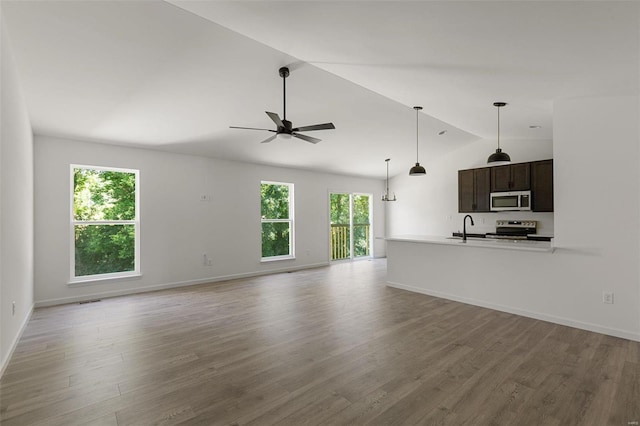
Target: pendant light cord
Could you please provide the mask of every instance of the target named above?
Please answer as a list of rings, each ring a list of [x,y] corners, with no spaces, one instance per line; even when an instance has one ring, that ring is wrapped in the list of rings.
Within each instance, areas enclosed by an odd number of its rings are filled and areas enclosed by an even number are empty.
[[[391,159],[387,159],[386,162],[386,195],[388,199],[389,197],[389,165],[388,167],[389,161]]]
[[[425,168],[420,165],[419,160],[419,116],[418,112],[423,108],[419,106],[412,107],[416,110],[416,161],[415,166],[411,167],[410,172],[409,170],[409,175],[414,176],[419,176],[426,174]]]
[[[418,112],[419,114],[419,109],[416,108],[416,163],[420,162],[419,161],[419,144],[418,127],[419,117]]]
[[[500,149],[500,107],[498,107],[497,110],[498,110],[497,119],[497,148]]]
[[[286,76],[283,76],[283,116],[284,116],[283,120],[286,120]]]
[[[498,108],[497,115],[497,148],[495,152],[491,154],[487,160],[487,164],[491,165],[506,164],[510,163],[511,159],[509,155],[501,151],[500,144],[500,132],[501,128],[500,123],[500,108],[505,106],[508,104],[504,102],[494,102],[493,106]]]

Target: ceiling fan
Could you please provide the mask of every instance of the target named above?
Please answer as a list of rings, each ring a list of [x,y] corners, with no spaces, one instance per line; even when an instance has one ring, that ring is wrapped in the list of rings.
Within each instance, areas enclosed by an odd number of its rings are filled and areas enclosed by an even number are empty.
[[[286,119],[286,78],[290,75],[288,67],[283,67],[279,69],[279,74],[283,79],[283,119],[281,120],[278,114],[266,111],[266,113],[277,126],[276,130],[256,128],[230,126],[230,128],[238,129],[259,130],[269,131],[275,133],[274,135],[262,141],[261,143],[269,143],[278,137],[280,138],[289,139],[293,137],[315,144],[321,141],[320,139],[297,133],[299,132],[303,132],[319,130],[335,129],[334,123],[326,123],[292,128],[292,122]]]

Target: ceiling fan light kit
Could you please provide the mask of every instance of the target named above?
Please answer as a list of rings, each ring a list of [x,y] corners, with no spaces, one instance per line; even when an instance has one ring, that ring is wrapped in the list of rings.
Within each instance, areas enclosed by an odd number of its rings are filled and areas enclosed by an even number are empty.
[[[510,164],[511,160],[510,156],[500,148],[500,108],[505,106],[508,104],[504,102],[494,102],[493,104],[497,109],[497,150],[488,157],[487,164],[494,165],[499,165]]]
[[[261,130],[274,133],[276,134],[262,141],[261,143],[268,143],[276,139],[290,139],[293,137],[315,144],[321,141],[320,139],[298,133],[302,132],[322,130],[335,129],[334,123],[328,123],[305,126],[293,128],[292,122],[286,119],[286,79],[290,74],[288,67],[281,67],[279,70],[279,75],[283,80],[283,119],[276,113],[265,111],[266,113],[277,126],[277,130],[245,127],[230,126],[229,128],[249,130]]]
[[[419,143],[418,134],[419,112],[423,108],[420,106],[414,106],[413,109],[416,110],[416,162],[414,166],[410,169],[409,174],[411,176],[422,176],[426,175],[426,171],[424,167],[420,165],[418,155],[418,149]]]

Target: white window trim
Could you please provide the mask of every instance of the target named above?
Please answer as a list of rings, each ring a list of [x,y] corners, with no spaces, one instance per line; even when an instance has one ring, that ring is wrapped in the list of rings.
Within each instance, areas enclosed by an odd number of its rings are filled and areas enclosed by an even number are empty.
[[[290,254],[286,255],[278,256],[261,257],[261,263],[286,260],[295,260],[295,241],[294,212],[294,184],[286,182],[268,181],[263,180],[259,184],[282,185],[289,186],[289,219],[261,219],[261,228],[260,232],[262,232],[262,223],[289,223],[290,232],[289,233],[289,249]],[[262,245],[259,250],[262,254]],[[262,244],[262,238],[260,238],[261,246]]]
[[[142,276],[140,266],[140,187],[139,170],[122,168],[99,166],[74,164],[70,164],[70,241],[70,279],[67,285],[72,286],[133,278],[138,278]],[[135,216],[134,220],[92,221],[78,221],[74,219],[74,169],[87,169],[92,170],[131,173],[135,174]],[[75,277],[75,226],[83,224],[101,225],[125,225],[130,224],[135,225],[134,270],[130,271],[111,273],[81,276]]]

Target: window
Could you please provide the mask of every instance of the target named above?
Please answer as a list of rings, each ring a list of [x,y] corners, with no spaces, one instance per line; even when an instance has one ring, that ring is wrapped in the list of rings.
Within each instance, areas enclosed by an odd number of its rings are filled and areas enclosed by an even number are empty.
[[[72,191],[71,228],[72,253],[71,260],[71,277],[73,282],[139,275],[139,172],[134,170],[72,165],[71,170]]]
[[[293,231],[293,184],[273,182],[261,182],[261,209],[262,243],[262,260],[273,260],[294,258]]]

